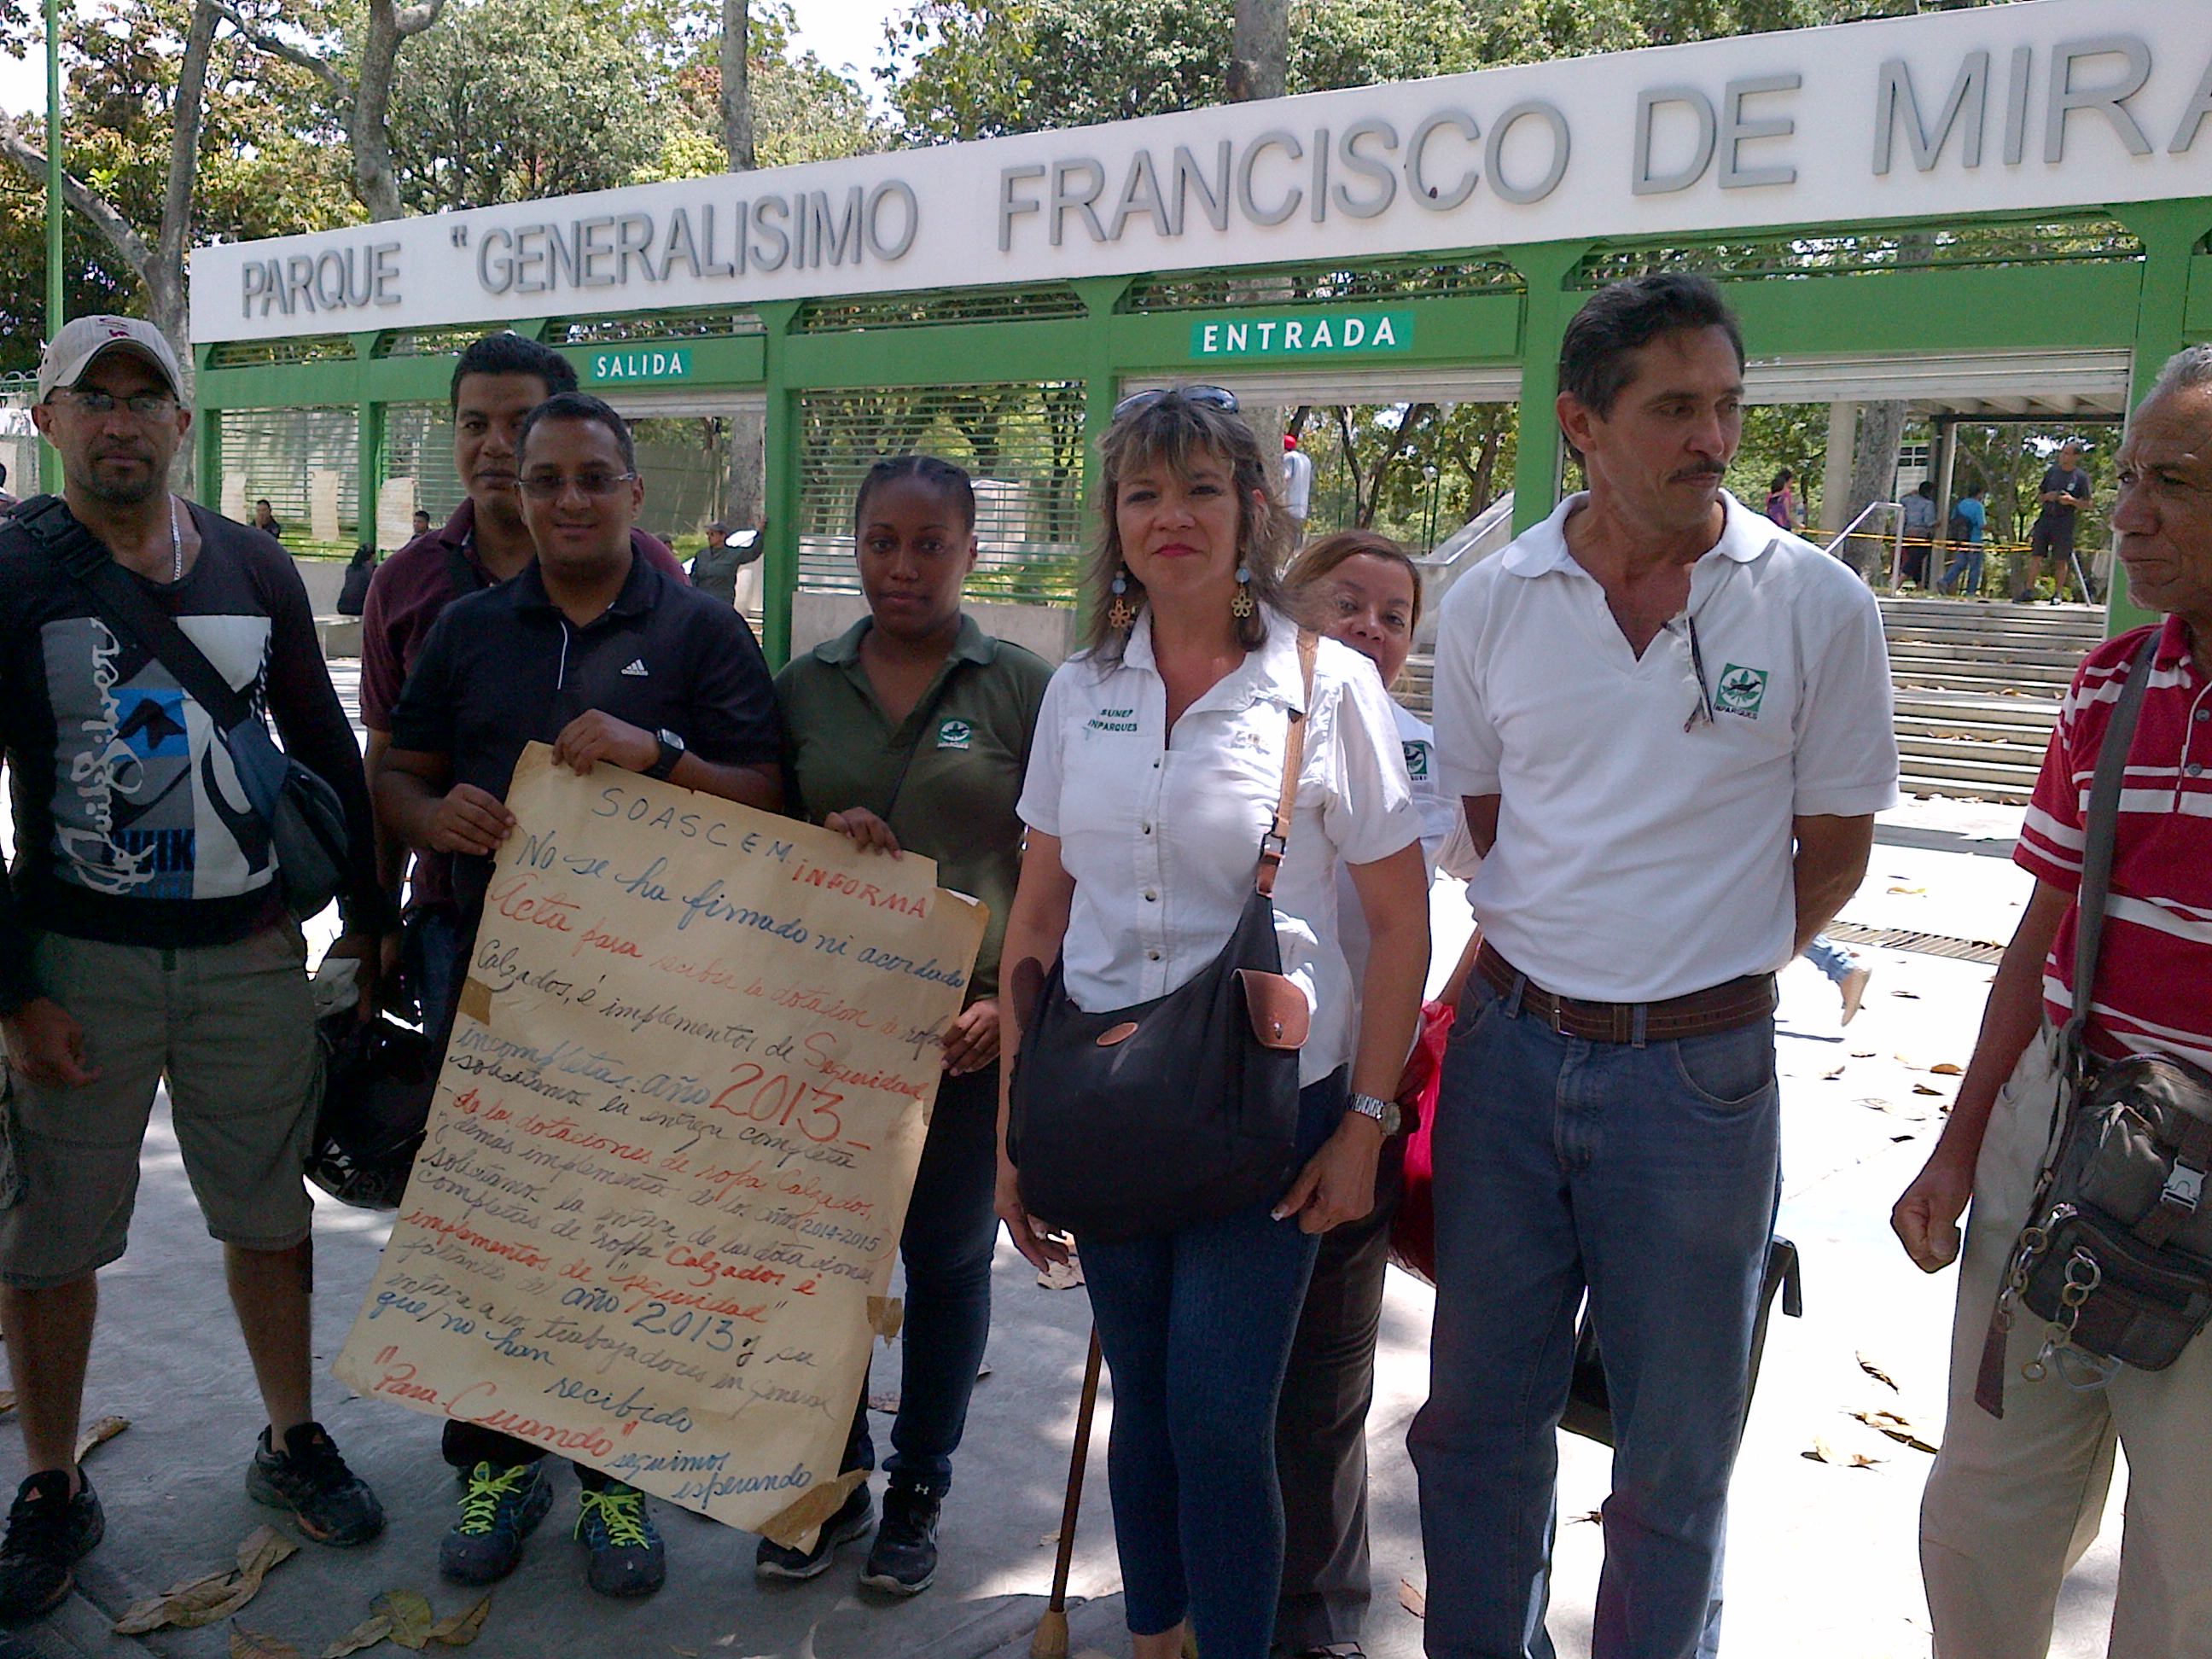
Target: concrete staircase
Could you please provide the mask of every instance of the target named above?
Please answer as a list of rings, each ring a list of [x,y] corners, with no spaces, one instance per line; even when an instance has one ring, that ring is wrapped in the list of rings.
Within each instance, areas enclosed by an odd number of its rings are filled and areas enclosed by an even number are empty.
[[[1891,659],[1904,791],[1907,793],[2016,803],[2027,799],[2057,716],[2061,699],[2081,655],[2105,636],[2105,612],[2095,606],[1996,604],[1902,597],[1881,600]]]
[[[2081,654],[2104,637],[2103,609],[2087,605],[2022,605],[1905,597],[1881,600],[1893,672],[1896,723],[1905,793],[2014,803],[2028,799],[2063,694]],[[1424,651],[1410,657],[1396,692],[1401,701],[1425,718],[1431,717],[1433,654]]]

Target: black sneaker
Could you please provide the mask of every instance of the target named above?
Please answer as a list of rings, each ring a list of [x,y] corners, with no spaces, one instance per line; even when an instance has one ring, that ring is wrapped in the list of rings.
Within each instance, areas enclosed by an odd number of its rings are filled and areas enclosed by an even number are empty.
[[[886,1492],[882,1520],[860,1580],[865,1586],[908,1596],[927,1589],[933,1581],[939,1560],[936,1532],[941,1502],[939,1498],[895,1482]]]
[[[0,1545],[0,1622],[16,1624],[47,1613],[66,1598],[73,1584],[72,1565],[100,1542],[104,1534],[104,1516],[89,1480],[82,1478],[81,1491],[70,1497],[67,1471],[47,1471],[32,1475],[21,1482],[8,1517],[4,1545]]]
[[[873,1507],[866,1482],[857,1485],[837,1511],[823,1524],[813,1549],[804,1552],[762,1539],[756,1553],[756,1574],[763,1579],[806,1580],[817,1577],[831,1565],[836,1547],[863,1536],[874,1523]]]
[[[581,1505],[574,1534],[588,1549],[587,1583],[595,1592],[612,1597],[623,1598],[647,1595],[660,1589],[665,1581],[665,1547],[653,1523],[642,1492],[623,1483],[611,1482],[598,1491],[586,1487],[580,1493]]]
[[[300,1530],[312,1540],[336,1547],[355,1546],[379,1536],[386,1524],[380,1504],[368,1485],[352,1472],[324,1428],[313,1422],[289,1429],[282,1454],[273,1449],[269,1430],[263,1430],[247,1476],[247,1495],[256,1502],[289,1511]]]
[[[448,1580],[468,1584],[487,1584],[506,1577],[519,1562],[524,1540],[549,1511],[553,1498],[551,1481],[542,1460],[520,1465],[499,1466],[480,1462],[469,1473],[459,1521],[440,1542],[440,1571]]]

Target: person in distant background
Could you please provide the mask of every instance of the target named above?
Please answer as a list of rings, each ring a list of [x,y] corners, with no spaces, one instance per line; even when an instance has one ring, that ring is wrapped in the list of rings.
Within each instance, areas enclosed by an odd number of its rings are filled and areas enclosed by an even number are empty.
[[[417,539],[428,534],[432,527],[431,515],[427,510],[418,507],[412,515],[412,536]]]
[[[1900,563],[1900,574],[1905,582],[1923,589],[1928,586],[1937,516],[1935,485],[1931,480],[1923,479],[1902,502],[1904,549]]]
[[[0,513],[4,513],[19,504],[17,497],[8,492],[5,487],[8,477],[8,470],[4,465],[0,465]]]
[[[1285,510],[1294,521],[1294,528],[1302,532],[1310,513],[1313,465],[1310,458],[1298,449],[1296,435],[1286,434],[1284,439],[1282,503]]]
[[[1771,483],[1764,509],[1766,517],[1784,530],[1795,532],[1802,525],[1804,516],[1794,489],[1794,471],[1784,467],[1776,474]]]
[[[1966,574],[1965,592],[1978,595],[1982,586],[1984,555],[1984,540],[1986,524],[1985,483],[1978,480],[1952,507],[1948,533],[1955,550],[1939,586],[1940,592],[1951,592],[1962,572]]]
[[[259,498],[254,504],[252,524],[254,527],[262,531],[273,538],[281,538],[284,530],[282,523],[274,515],[270,501],[266,498]]]
[[[2014,599],[2033,599],[2047,567],[2053,578],[2052,604],[2064,598],[2080,510],[2091,504],[2092,480],[2080,465],[2084,451],[2079,442],[2069,441],[2063,445],[2039,484],[2040,510],[2030,532],[2030,553],[2023,586]]]

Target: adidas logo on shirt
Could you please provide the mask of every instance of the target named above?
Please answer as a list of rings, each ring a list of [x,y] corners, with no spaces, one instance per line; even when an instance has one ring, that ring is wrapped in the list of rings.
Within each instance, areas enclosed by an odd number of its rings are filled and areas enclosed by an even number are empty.
[[[648,677],[648,670],[641,659],[633,659],[631,662],[620,671],[623,675],[628,677]]]

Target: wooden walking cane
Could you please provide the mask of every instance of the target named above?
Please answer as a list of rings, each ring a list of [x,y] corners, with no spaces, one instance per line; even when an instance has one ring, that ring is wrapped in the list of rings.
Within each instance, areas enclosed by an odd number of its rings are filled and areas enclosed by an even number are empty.
[[[1095,1325],[1091,1331],[1066,1485],[1052,1589],[1048,1602],[1030,1645],[1031,1659],[1068,1659],[1070,1638],[1065,1605],[1103,1358]]]

